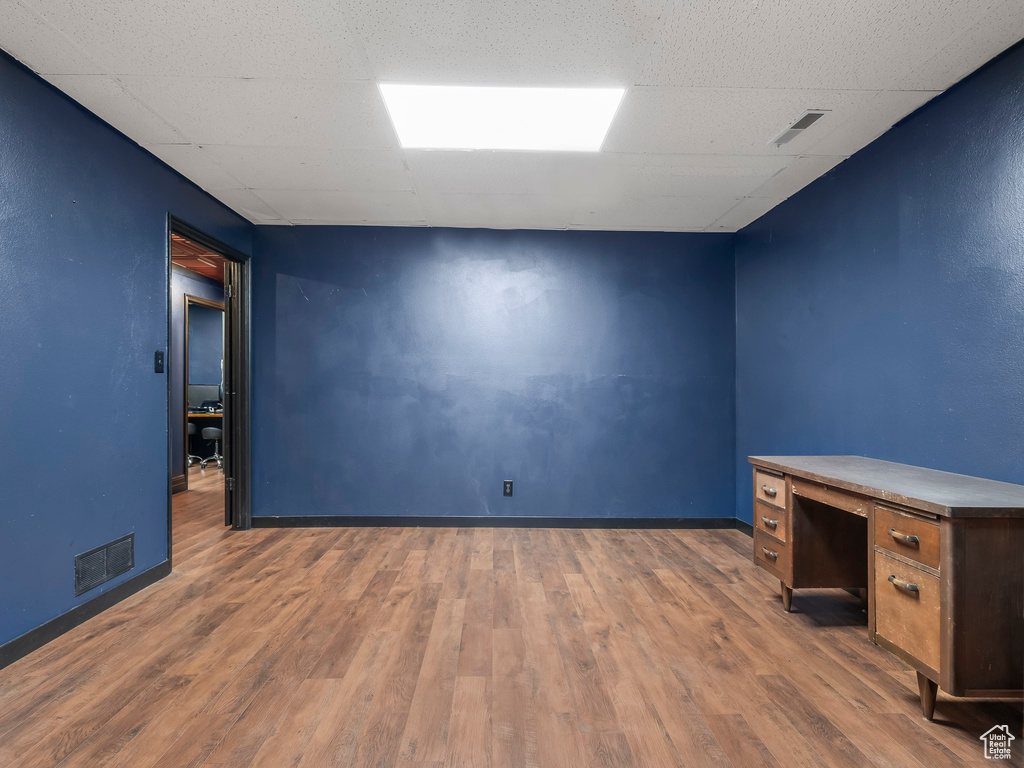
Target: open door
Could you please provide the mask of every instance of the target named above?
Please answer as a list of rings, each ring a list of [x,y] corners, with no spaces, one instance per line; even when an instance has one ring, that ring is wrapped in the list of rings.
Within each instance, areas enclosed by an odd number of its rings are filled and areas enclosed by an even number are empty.
[[[238,528],[250,528],[249,499],[250,456],[248,434],[249,415],[248,374],[248,350],[247,263],[232,261],[225,265],[225,324],[224,417],[225,465],[225,524]]]
[[[224,492],[225,526],[232,526],[235,518],[235,496],[238,485],[236,475],[235,447],[240,444],[233,433],[235,424],[239,421],[236,417],[236,410],[238,406],[237,389],[236,349],[238,345],[238,333],[237,312],[239,303],[236,299],[238,292],[238,263],[230,262],[224,265],[224,302],[225,312],[224,335],[224,368],[223,379],[224,383],[223,402],[224,471],[225,475]]]

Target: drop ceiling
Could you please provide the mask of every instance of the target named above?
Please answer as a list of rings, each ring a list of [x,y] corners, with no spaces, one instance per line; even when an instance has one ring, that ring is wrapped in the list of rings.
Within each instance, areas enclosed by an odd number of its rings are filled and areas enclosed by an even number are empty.
[[[760,216],[873,140],[902,118],[1024,36],[1024,4],[1019,0],[734,0],[447,0],[4,0],[0,47],[249,220],[261,224],[334,224],[695,231],[734,231]],[[380,82],[463,85],[624,86],[628,89],[600,153],[474,152],[401,150],[376,85]],[[825,117],[779,149],[770,142],[809,109],[826,110]]]

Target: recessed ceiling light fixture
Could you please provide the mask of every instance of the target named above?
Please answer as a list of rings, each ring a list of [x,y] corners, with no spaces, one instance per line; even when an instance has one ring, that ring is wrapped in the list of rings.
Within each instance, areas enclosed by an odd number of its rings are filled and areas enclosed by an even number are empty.
[[[491,87],[380,84],[380,89],[403,149],[428,149],[533,150],[593,152],[599,151],[624,93],[624,88]]]

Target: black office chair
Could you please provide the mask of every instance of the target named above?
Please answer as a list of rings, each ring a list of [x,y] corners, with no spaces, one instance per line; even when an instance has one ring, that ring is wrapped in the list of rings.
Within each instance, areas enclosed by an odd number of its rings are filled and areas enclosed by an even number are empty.
[[[202,429],[202,436],[204,440],[211,440],[215,441],[215,450],[212,456],[202,459],[200,463],[200,468],[205,469],[208,462],[215,459],[217,463],[218,468],[223,468],[223,458],[219,452],[219,442],[222,437],[222,429],[214,427],[206,427]]]
[[[187,427],[187,450],[191,448],[191,438],[195,436],[198,431],[196,426],[193,422],[188,422]],[[188,453],[186,458],[188,467],[192,467],[196,462],[200,462],[202,461],[201,457]]]

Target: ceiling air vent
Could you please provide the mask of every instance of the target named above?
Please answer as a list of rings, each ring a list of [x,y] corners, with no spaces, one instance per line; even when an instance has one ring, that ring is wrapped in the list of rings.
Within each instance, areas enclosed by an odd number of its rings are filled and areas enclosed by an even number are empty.
[[[79,595],[117,576],[134,568],[134,533],[119,539],[79,555],[75,557],[75,595]]]
[[[781,134],[769,143],[779,147],[791,141],[803,131],[812,125],[824,115],[829,110],[809,110]]]

